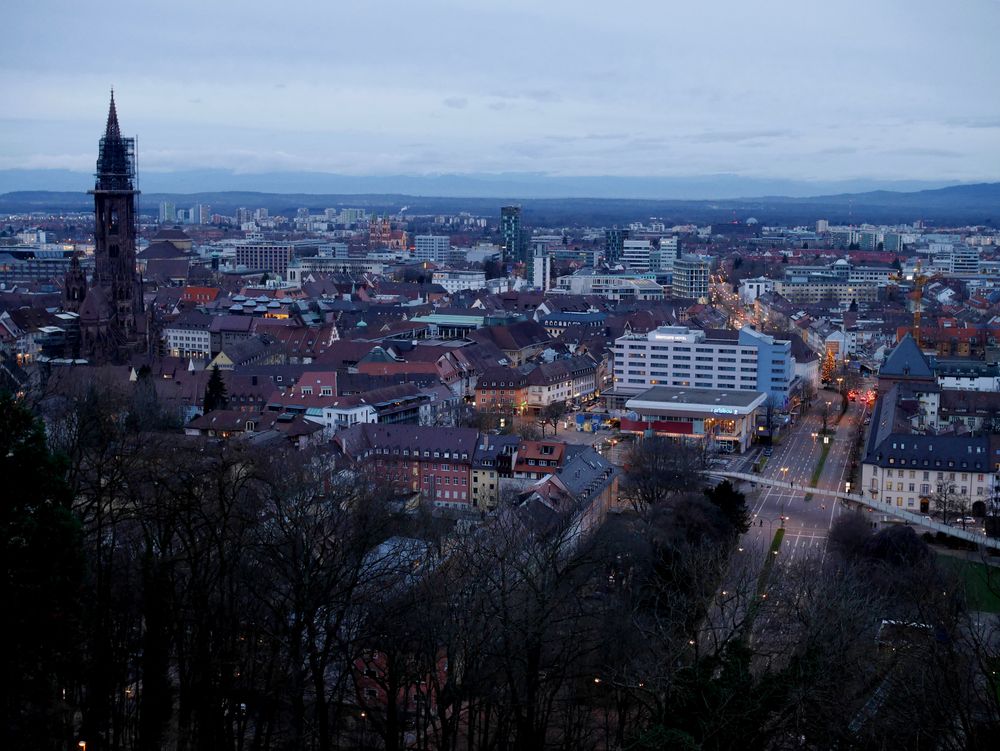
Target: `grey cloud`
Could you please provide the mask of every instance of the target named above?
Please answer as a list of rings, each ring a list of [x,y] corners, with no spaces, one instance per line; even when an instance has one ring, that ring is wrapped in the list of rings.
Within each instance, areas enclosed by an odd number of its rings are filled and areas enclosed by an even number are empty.
[[[880,150],[880,154],[895,156],[914,157],[958,158],[964,155],[960,152],[949,149],[924,147],[903,147],[894,149]]]
[[[540,103],[556,103],[562,100],[561,95],[556,91],[549,89],[528,89],[523,91],[504,91],[494,92],[490,95],[500,99],[515,101],[519,100]]]
[[[1000,160],[1000,110],[987,92],[1000,90],[995,31],[1000,25],[1000,3],[911,0],[907,3],[873,3],[869,0],[803,4],[800,0],[771,0],[748,11],[744,0],[717,0],[712,3],[642,3],[626,14],[619,5],[532,1],[378,0],[379,32],[397,42],[390,56],[366,34],[340,33],[331,45],[330,30],[364,29],[372,22],[371,4],[302,0],[297,13],[276,14],[266,0],[243,0],[244,24],[232,24],[233,3],[175,0],[169,12],[133,2],[128,13],[92,14],[81,4],[62,0],[56,13],[49,3],[7,3],[4,9],[5,44],[0,53],[0,164],[76,164],[85,152],[92,169],[94,143],[106,115],[108,83],[115,82],[122,127],[139,136],[147,168],[155,147],[161,169],[200,169],[207,164],[235,168],[248,161],[389,173],[404,165],[415,172],[474,171],[514,163],[561,174],[707,174],[723,171],[804,179],[859,177],[993,179]],[[76,53],[78,40],[114,37],[117,60],[134,60],[127,66]],[[47,55],[36,54],[38,28],[46,28]],[[710,29],[709,34],[669,34],[665,29]],[[934,50],[934,55],[909,55],[914,49]],[[829,43],[816,46],[817,28]]]
[[[1000,128],[1000,118],[966,118],[947,121],[949,125],[972,129],[991,129]]]
[[[771,130],[719,131],[709,131],[687,135],[684,140],[702,143],[718,143],[737,142],[753,140],[788,138],[796,135],[794,131],[779,129],[769,129]]]

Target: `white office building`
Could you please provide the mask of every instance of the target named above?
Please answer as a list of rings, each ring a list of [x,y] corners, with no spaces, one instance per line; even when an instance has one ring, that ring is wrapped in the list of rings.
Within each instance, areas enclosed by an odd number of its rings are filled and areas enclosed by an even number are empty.
[[[531,286],[544,291],[548,291],[550,287],[552,260],[551,255],[543,248],[536,247],[532,260],[530,271],[530,282]]]
[[[614,301],[659,300],[664,298],[663,287],[656,282],[653,274],[620,274],[595,272],[592,268],[583,268],[571,275],[560,276],[557,281],[557,291],[581,295],[595,295]]]
[[[484,271],[444,270],[434,271],[432,278],[433,283],[441,286],[450,294],[465,290],[478,290],[486,288],[486,279]]]
[[[653,256],[654,261],[653,266],[654,270],[664,273],[672,273],[679,252],[678,239],[676,236],[666,236],[660,238],[659,245],[659,249]]]
[[[446,261],[451,248],[449,236],[429,235],[417,235],[414,239],[414,258],[420,261],[437,262]]]
[[[789,340],[778,340],[746,327],[729,338],[709,338],[704,331],[683,326],[662,326],[647,333],[626,335],[615,340],[614,349],[614,390],[616,394],[632,395],[657,385],[702,389],[727,389],[765,392],[774,398],[774,405],[780,408],[786,405],[795,372],[795,364]]]
[[[654,250],[649,240],[623,239],[622,256],[622,260],[629,270],[643,272],[651,271],[651,256]]]
[[[979,273],[980,261],[980,247],[963,244],[959,244],[952,247],[951,254],[950,273],[960,275],[974,275]]]
[[[764,277],[758,277],[751,279],[745,279],[741,281],[738,290],[739,299],[742,304],[747,305],[752,304],[762,295],[773,291],[774,287],[774,280]]]

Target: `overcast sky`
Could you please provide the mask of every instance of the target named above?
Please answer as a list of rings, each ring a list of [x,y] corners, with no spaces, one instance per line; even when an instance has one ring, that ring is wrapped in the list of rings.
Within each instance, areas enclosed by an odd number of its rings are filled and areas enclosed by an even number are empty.
[[[147,2],[23,0],[4,7],[0,70],[0,169],[53,167],[92,171],[112,84],[123,130],[139,136],[140,164],[146,171],[216,167],[240,171],[311,170],[353,174],[539,172],[563,175],[687,176],[719,173],[801,179],[996,180],[1000,158],[1000,0],[671,0],[596,2],[581,0],[319,0],[315,2],[193,1]]]

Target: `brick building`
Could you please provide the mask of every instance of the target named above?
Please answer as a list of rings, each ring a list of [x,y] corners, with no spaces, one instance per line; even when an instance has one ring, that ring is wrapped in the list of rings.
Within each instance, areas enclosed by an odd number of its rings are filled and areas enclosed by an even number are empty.
[[[493,367],[485,369],[480,375],[476,384],[476,406],[481,412],[521,413],[527,405],[528,377],[515,369],[504,367]]]
[[[380,425],[364,424],[348,428],[334,437],[333,442],[344,459],[356,467],[364,467],[402,490],[420,492],[423,499],[443,508],[471,508],[471,469],[479,437],[478,431],[470,428],[425,427],[406,425]]]

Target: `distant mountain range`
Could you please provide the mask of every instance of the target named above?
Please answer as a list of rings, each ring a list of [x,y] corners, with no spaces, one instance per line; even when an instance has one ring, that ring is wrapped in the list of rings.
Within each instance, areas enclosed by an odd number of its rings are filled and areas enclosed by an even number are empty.
[[[418,196],[467,198],[609,198],[663,200],[715,200],[759,196],[803,197],[882,190],[913,191],[945,187],[953,183],[946,181],[894,181],[882,180],[806,181],[783,179],[766,179],[724,174],[684,177],[583,176],[572,177],[534,173],[488,173],[368,176],[355,176],[316,172],[235,173],[229,170],[210,169],[169,172],[154,172],[139,170],[142,190],[159,193],[196,193],[240,191],[305,194],[394,194]],[[90,174],[65,170],[0,170],[0,193],[30,190],[70,191],[86,189],[94,178]]]
[[[574,223],[621,223],[658,217],[668,222],[715,222],[754,217],[763,222],[809,222],[822,217],[834,222],[909,222],[919,219],[939,224],[1000,224],[1000,182],[928,187],[926,183],[881,183],[895,188],[859,191],[849,186],[873,185],[871,181],[809,183],[752,179],[726,175],[695,178],[556,177],[540,175],[462,175],[360,177],[315,173],[270,173],[266,175],[240,175],[220,170],[165,173],[140,173],[141,209],[152,212],[162,200],[170,201],[182,207],[204,202],[220,213],[233,213],[237,207],[263,207],[280,214],[302,207],[319,210],[329,207],[358,206],[374,211],[397,211],[406,205],[409,214],[430,214],[468,211],[481,215],[497,214],[502,203],[522,202],[527,222],[545,227]],[[0,170],[1,212],[85,210],[93,204],[85,192],[93,184],[92,175],[60,170]],[[267,185],[266,192],[248,189]]]

